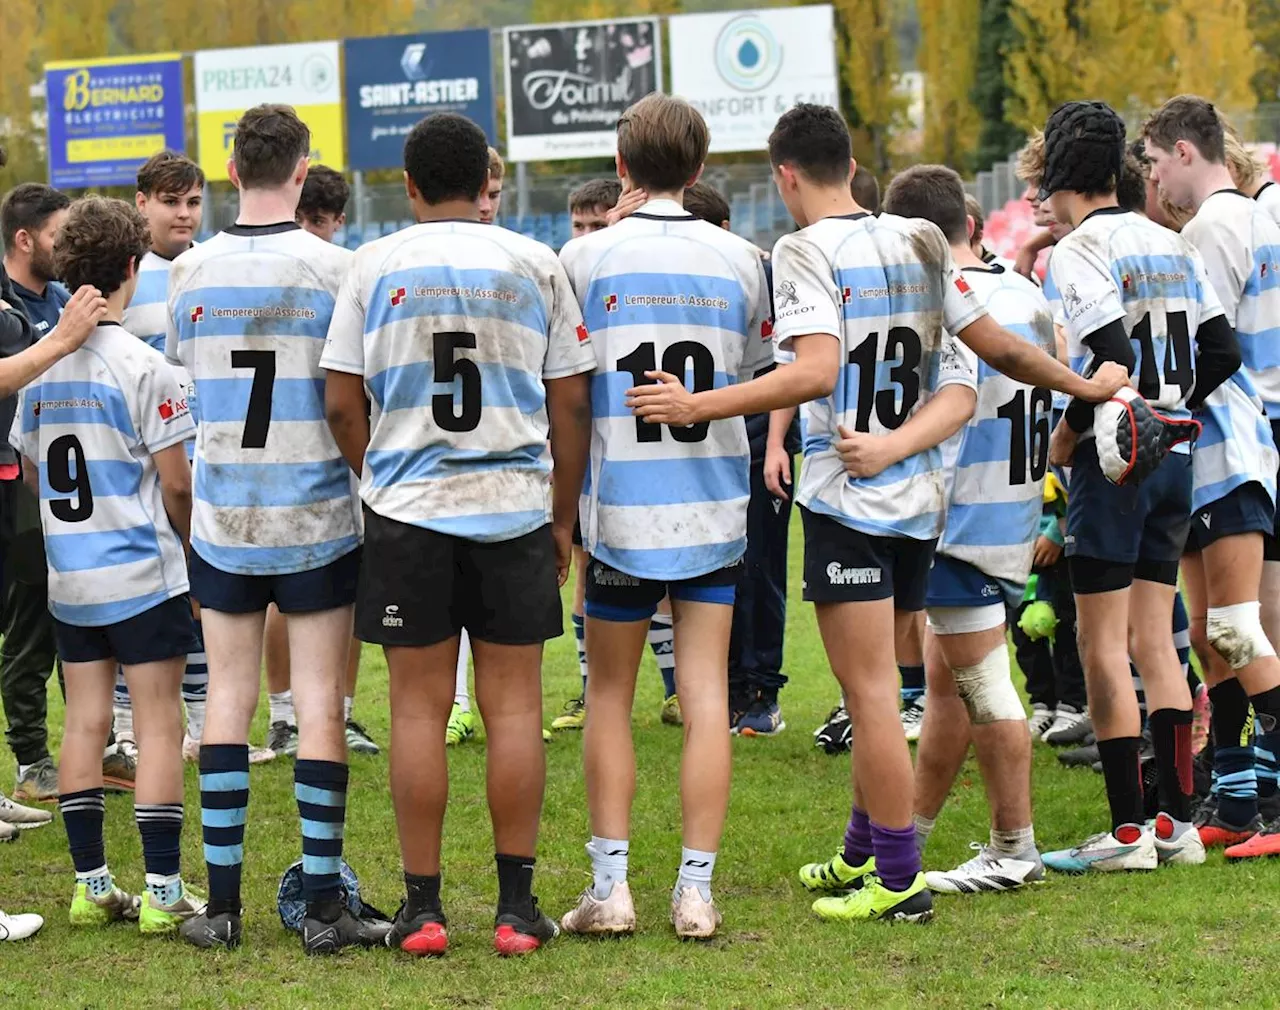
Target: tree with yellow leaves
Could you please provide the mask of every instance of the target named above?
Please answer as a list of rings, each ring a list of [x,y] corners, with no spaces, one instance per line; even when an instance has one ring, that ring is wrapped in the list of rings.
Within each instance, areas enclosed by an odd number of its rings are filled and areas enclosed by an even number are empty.
[[[976,78],[981,0],[917,0],[916,7],[920,22],[920,44],[917,54],[917,63],[924,76],[924,132],[923,157],[926,161],[946,164],[963,171],[969,168],[969,160],[977,145],[981,123],[971,97]]]
[[[842,98],[854,136],[855,156],[877,175],[886,177],[893,167],[893,137],[905,124],[908,98],[899,88],[899,59],[895,31],[896,5],[890,0],[834,0],[837,28],[837,53],[841,74]]]
[[[1213,4],[1199,0],[1173,0],[1164,16],[1165,39],[1173,59],[1173,78],[1169,91],[1173,93],[1193,93],[1207,98],[1229,114],[1247,113],[1255,107],[1257,100],[1252,84],[1257,61],[1250,22],[1251,5],[1241,0],[1216,0]]]

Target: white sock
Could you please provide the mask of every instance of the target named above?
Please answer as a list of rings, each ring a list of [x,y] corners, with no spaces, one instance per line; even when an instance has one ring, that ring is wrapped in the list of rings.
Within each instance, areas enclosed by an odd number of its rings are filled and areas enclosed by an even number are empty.
[[[206,705],[204,701],[195,702],[190,701],[186,703],[187,719],[187,733],[194,741],[199,742],[202,738],[205,721]]]
[[[117,739],[134,739],[133,717],[132,708],[123,706],[113,706],[114,730]]]
[[[1035,839],[1033,825],[1010,831],[998,831],[991,828],[990,835],[990,847],[997,855],[1013,857],[1017,856],[1029,849],[1035,847]]]
[[[470,640],[465,628],[460,634],[458,662],[456,671],[455,694],[455,703],[465,712],[470,711],[470,704],[468,688],[468,663],[470,655]]]
[[[676,886],[677,891],[687,887],[696,887],[704,901],[709,901],[711,896],[710,884],[717,853],[700,851],[682,847],[681,865]]]
[[[935,827],[936,819],[927,818],[915,812],[913,819],[916,835],[916,845],[919,852],[923,854],[929,837]]]
[[[594,874],[593,895],[598,901],[607,899],[616,883],[625,883],[627,878],[629,843],[627,839],[610,839],[593,836],[585,848],[591,859]]]
[[[269,694],[269,719],[270,723],[284,722],[290,725],[296,725],[296,717],[294,711],[291,689],[275,694]]]
[[[352,696],[346,696],[344,699],[344,721],[347,722],[351,721],[352,717],[353,704],[354,700]]]
[[[146,873],[145,878],[146,887],[148,894],[154,897],[157,904],[163,906],[174,905],[182,896],[183,889],[181,874],[166,875],[162,874]]]
[[[105,864],[94,870],[82,873],[77,870],[76,875],[77,882],[82,882],[86,884],[89,895],[93,897],[101,897],[111,892],[113,880],[109,867]]]
[[[28,771],[32,766],[31,764],[23,765],[19,763],[17,770],[17,776],[19,780],[25,777]]]

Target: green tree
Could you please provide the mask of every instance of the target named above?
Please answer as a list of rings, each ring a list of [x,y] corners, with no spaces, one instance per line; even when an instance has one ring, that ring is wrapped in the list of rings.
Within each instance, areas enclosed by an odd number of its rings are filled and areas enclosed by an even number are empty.
[[[907,99],[898,88],[900,70],[895,32],[895,5],[889,0],[836,0],[837,52],[841,75],[842,102],[849,123],[854,132],[855,153],[878,176],[887,176],[893,167],[894,153],[893,138],[905,123]]]
[[[978,36],[972,26],[979,20],[981,0],[916,0],[920,29],[920,43],[917,53],[918,65],[924,76],[924,131],[923,156],[926,161],[945,164],[962,171],[968,170],[972,152],[976,146],[980,124],[978,112],[971,100],[977,64]]]
[[[1017,45],[1019,38],[1010,16],[1011,0],[982,0],[978,31],[975,78],[972,97],[980,122],[977,144],[972,156],[973,168],[982,170],[1007,157],[1019,148],[1025,140],[1026,133],[1008,121],[1006,105],[1012,96],[1005,75],[1006,54]]]
[[[1256,64],[1252,80],[1252,84],[1258,103],[1273,103],[1280,100],[1280,0],[1256,0],[1250,6],[1250,23],[1254,38]]]

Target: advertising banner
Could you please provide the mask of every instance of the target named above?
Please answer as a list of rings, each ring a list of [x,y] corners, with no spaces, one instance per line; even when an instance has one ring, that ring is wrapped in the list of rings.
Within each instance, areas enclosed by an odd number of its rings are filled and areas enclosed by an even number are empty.
[[[618,117],[629,104],[662,87],[659,26],[656,18],[643,18],[504,28],[504,56],[507,105],[507,158],[513,161],[556,160],[613,155],[616,148],[615,130]]]
[[[802,101],[839,107],[833,7],[826,5],[671,16],[670,21],[672,92],[697,106],[709,125],[712,152],[766,150],[768,136],[781,113]]]
[[[199,161],[209,180],[227,180],[226,163],[231,154],[236,124],[240,116],[250,108],[267,102],[292,105],[311,130],[311,160],[339,170],[344,168],[341,82],[339,72],[339,45],[338,41],[199,51],[194,56]]]
[[[138,168],[152,155],[165,148],[184,151],[184,107],[181,54],[173,53],[48,63],[45,67],[48,114],[48,155],[51,186],[62,188],[134,184]]]
[[[405,136],[419,120],[433,112],[446,111],[463,114],[478,124],[493,144],[495,137],[492,57],[489,31],[481,29],[349,40],[343,42],[349,164],[352,169],[401,168]]]

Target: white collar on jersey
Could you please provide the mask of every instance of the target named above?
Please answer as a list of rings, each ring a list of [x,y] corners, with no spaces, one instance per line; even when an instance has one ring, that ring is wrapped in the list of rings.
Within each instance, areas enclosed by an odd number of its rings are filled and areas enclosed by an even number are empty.
[[[633,216],[642,217],[678,218],[697,220],[694,216],[677,202],[666,199],[648,200]]]

